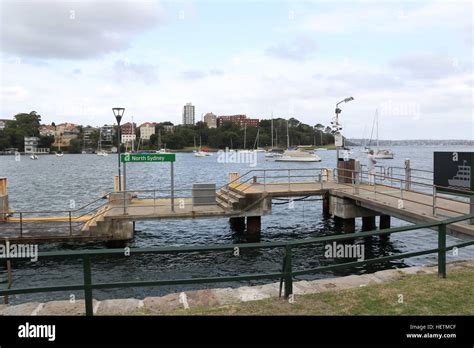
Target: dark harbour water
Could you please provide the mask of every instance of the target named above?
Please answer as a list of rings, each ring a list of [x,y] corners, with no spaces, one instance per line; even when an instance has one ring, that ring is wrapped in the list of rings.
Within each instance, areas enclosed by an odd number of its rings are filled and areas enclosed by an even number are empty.
[[[70,199],[74,199],[78,207],[98,197],[101,193],[113,190],[113,177],[116,173],[117,156],[100,157],[95,155],[65,155],[61,158],[54,156],[41,156],[38,161],[32,161],[24,155],[19,163],[11,156],[0,156],[0,176],[8,177],[10,205],[16,210],[69,209]],[[105,282],[233,275],[281,271],[283,249],[263,249],[259,250],[241,250],[240,256],[236,257],[230,251],[204,253],[200,254],[119,256],[92,259],[93,281]],[[245,241],[243,235],[231,229],[226,218],[197,220],[137,222],[135,238],[127,244],[132,247],[171,246],[238,243]],[[321,201],[296,201],[293,210],[286,203],[273,205],[273,214],[262,218],[261,242],[301,239],[339,233],[332,219],[322,219]],[[80,259],[41,259],[34,263],[27,261],[13,260],[13,287],[22,287],[67,284],[77,284],[82,282],[82,263]],[[247,164],[218,164],[217,155],[198,159],[191,154],[178,154],[175,166],[175,186],[190,190],[193,182],[214,182],[219,186],[228,182],[228,173],[234,171],[243,173],[253,169]],[[365,245],[365,258],[370,258],[437,247],[437,237],[434,231],[428,229],[392,235],[388,241],[382,241],[376,237],[355,241]],[[137,164],[127,166],[128,189],[169,188],[169,164]],[[454,147],[393,147],[397,157],[393,160],[381,160],[379,164],[389,166],[402,166],[405,159],[409,157],[413,168],[432,170],[433,151],[471,151],[472,148]],[[437,259],[434,254],[414,258],[314,275],[296,279],[312,279],[352,274],[361,274],[383,269],[435,263]],[[94,298],[100,299],[155,296],[183,290],[206,288],[206,284],[200,285],[128,289],[94,290]],[[324,257],[324,244],[296,248],[293,252],[293,265],[295,270],[329,264],[348,262],[348,259],[328,259]],[[264,161],[264,154],[259,154],[257,168],[304,168],[335,167],[335,151],[325,151],[319,153],[323,161],[319,163],[283,163]],[[11,303],[69,299],[69,293],[57,293],[10,296]],[[104,243],[95,243],[39,245],[40,251],[106,248]],[[448,261],[474,257],[474,246],[459,250],[459,256],[448,255]],[[259,284],[265,281],[211,284],[212,287],[220,287]],[[366,163],[366,155],[355,148],[352,156]],[[6,273],[2,265],[0,272],[1,287],[6,287]],[[407,222],[392,218],[392,226],[407,226]],[[448,236],[448,245],[460,242],[457,238]],[[83,298],[82,292],[74,292],[75,298]],[[361,229],[359,220],[356,229]]]

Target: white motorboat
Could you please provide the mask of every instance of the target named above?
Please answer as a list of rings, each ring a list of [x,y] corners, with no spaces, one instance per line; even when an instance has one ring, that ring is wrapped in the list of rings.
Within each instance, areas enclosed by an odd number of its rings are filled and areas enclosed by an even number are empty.
[[[374,151],[374,157],[378,159],[393,159],[394,157],[394,153],[389,150],[378,150],[378,149]]]
[[[63,153],[62,152],[58,152],[57,154],[56,152],[56,157],[62,157],[63,155]]]
[[[30,157],[30,159],[35,160],[39,159],[38,158],[38,156],[34,154],[33,153]]]
[[[194,156],[197,157],[205,157],[208,155],[203,151],[196,151],[195,153],[194,151]]]
[[[303,151],[293,150],[287,150],[280,156],[275,158],[276,163],[277,162],[320,162],[321,158],[317,155],[316,154]]]

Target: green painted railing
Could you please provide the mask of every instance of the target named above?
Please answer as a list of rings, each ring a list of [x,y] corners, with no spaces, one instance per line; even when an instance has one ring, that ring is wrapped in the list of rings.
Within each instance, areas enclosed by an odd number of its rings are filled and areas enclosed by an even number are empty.
[[[474,214],[470,214],[437,222],[412,225],[401,227],[380,230],[328,236],[290,241],[259,243],[181,247],[139,248],[126,249],[128,255],[153,253],[154,254],[173,254],[197,252],[223,251],[228,250],[233,251],[237,248],[244,249],[284,248],[283,266],[281,272],[266,273],[231,276],[162,280],[99,283],[92,283],[91,256],[112,255],[125,255],[125,249],[86,250],[63,252],[43,252],[38,254],[38,258],[72,257],[83,258],[83,282],[79,284],[24,288],[13,288],[0,290],[0,296],[20,294],[52,292],[75,290],[83,290],[85,297],[85,311],[88,316],[93,316],[93,289],[102,289],[192,284],[230,282],[263,279],[280,279],[280,296],[284,281],[284,296],[288,298],[293,292],[293,277],[302,275],[311,274],[357,266],[383,262],[434,253],[438,253],[438,275],[442,278],[446,278],[446,251],[474,245],[474,240],[468,241],[454,245],[446,246],[446,225],[460,222],[474,218]],[[426,228],[438,228],[438,248],[399,254],[364,260],[300,270],[293,270],[292,255],[295,248],[306,245],[356,239],[374,236],[381,236],[422,229]]]

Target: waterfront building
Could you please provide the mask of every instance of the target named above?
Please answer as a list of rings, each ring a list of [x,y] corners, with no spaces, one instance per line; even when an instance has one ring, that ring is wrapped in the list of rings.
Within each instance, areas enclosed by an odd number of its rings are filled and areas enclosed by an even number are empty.
[[[242,128],[246,126],[253,126],[257,127],[259,124],[259,119],[251,119],[246,117],[248,116],[244,115],[230,115],[228,116],[221,116],[217,117],[217,125],[218,127],[222,126],[224,122],[229,122],[237,124]]]
[[[204,115],[203,121],[207,124],[208,128],[217,128],[217,116],[215,115],[211,112]]]
[[[191,103],[187,103],[183,108],[182,124],[185,125],[194,125],[195,123],[195,108]]]
[[[174,127],[176,126],[172,125],[163,125],[163,130],[168,133],[173,133],[174,131]]]
[[[113,142],[113,137],[115,136],[116,132],[116,127],[112,125],[103,125],[105,126],[100,127],[100,131],[101,137],[102,142],[106,142],[111,143]]]
[[[59,147],[65,146],[65,147],[69,146],[71,140],[77,138],[79,135],[80,131],[78,127],[74,124],[70,123],[62,123],[57,125],[56,124],[55,135],[55,141],[53,144],[54,146]]]
[[[38,147],[40,138],[36,137],[24,137],[24,152],[27,154],[34,154],[32,153],[39,154],[44,154],[49,153],[50,149],[48,148],[40,148]]]
[[[56,127],[53,125],[41,125],[39,128],[39,134],[42,136],[53,136],[53,138],[56,134]]]
[[[135,123],[127,122],[121,126],[121,143],[128,143],[136,140],[136,135],[135,133],[136,125]]]
[[[93,127],[89,126],[85,126],[87,127],[83,127],[83,145],[86,146],[90,146],[94,145],[92,139],[92,134],[97,131],[98,131],[98,128]]]
[[[140,138],[144,140],[149,140],[151,136],[151,135],[155,134],[155,129],[156,123],[146,122],[139,126],[140,134]]]
[[[8,119],[0,119],[0,130],[2,130],[6,128],[6,126],[7,122],[12,121],[14,120]]]

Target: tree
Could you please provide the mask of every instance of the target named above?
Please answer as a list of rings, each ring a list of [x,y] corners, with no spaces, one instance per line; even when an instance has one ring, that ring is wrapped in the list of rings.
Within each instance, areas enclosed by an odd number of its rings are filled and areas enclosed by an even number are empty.
[[[80,139],[75,138],[77,139],[72,139],[69,144],[68,151],[70,153],[81,153],[81,148],[82,148]]]
[[[41,148],[51,148],[51,147],[54,142],[54,136],[41,136],[40,135],[39,140],[40,138],[38,146]]]
[[[36,111],[31,111],[29,114],[25,113],[20,113],[14,116],[16,123],[17,128],[21,130],[25,136],[39,136],[39,128],[41,121],[41,116],[36,113]]]

